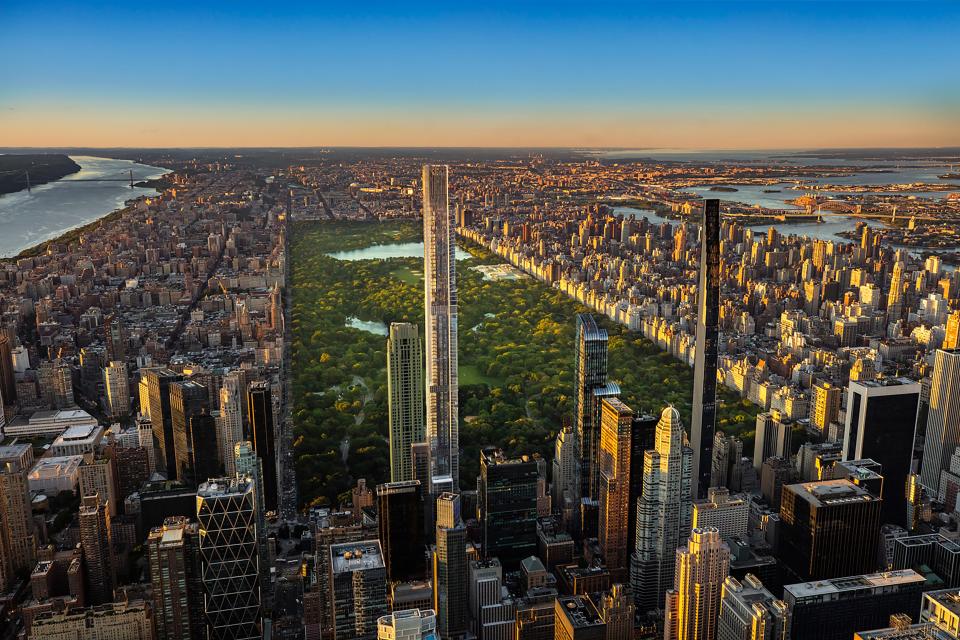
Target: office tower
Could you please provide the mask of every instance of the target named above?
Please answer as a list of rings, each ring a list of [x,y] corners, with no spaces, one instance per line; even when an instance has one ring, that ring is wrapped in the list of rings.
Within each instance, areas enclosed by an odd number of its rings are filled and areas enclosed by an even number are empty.
[[[259,539],[257,524],[255,490],[252,481],[247,476],[209,480],[198,487],[196,494],[196,512],[199,525],[201,566],[207,631],[207,637],[212,640],[252,640],[261,638]]]
[[[408,323],[391,323],[387,345],[387,384],[390,452],[390,476],[392,483],[414,479],[410,446],[415,443],[425,441],[423,359],[422,346],[417,325]]]
[[[556,598],[554,616],[555,640],[606,640],[606,624],[603,620],[600,613],[588,597],[577,595],[563,596]]]
[[[222,472],[222,468],[219,458],[219,449],[217,437],[217,422],[214,417],[206,413],[192,415],[189,422],[190,444],[189,468],[196,483],[201,482],[207,479],[220,476]]]
[[[788,485],[782,490],[780,516],[780,532],[781,556],[787,566],[804,580],[818,580],[867,573],[877,568],[878,558],[881,499],[847,479],[825,481]]]
[[[248,412],[254,449],[262,462],[263,480],[264,507],[265,511],[276,511],[278,503],[278,487],[277,456],[271,387],[270,383],[266,381],[251,382],[248,389]]]
[[[112,361],[104,370],[104,385],[106,393],[108,415],[115,420],[122,420],[130,414],[130,397],[127,367],[124,362]]]
[[[436,546],[433,557],[434,610],[436,611],[439,636],[444,639],[460,637],[467,631],[467,609],[468,569],[466,548],[467,532],[460,516],[460,499],[458,495],[446,491],[437,498],[436,515]]]
[[[458,356],[457,325],[458,311],[455,250],[456,245],[455,224],[448,203],[448,167],[444,165],[424,165],[422,174],[423,186],[424,253],[426,345],[426,431],[430,443],[433,476],[449,477],[453,492],[459,492]]]
[[[843,460],[872,459],[881,464],[883,479],[883,507],[881,513],[881,522],[906,525],[906,501],[905,494],[907,477],[910,473],[913,454],[915,424],[921,388],[920,383],[904,378],[884,378],[863,382],[849,382],[843,454]]]
[[[664,640],[713,640],[716,636],[716,624],[719,613],[722,586],[729,573],[730,551],[716,528],[710,527],[703,529],[693,529],[687,545],[677,550],[673,590],[667,591]]]
[[[207,387],[193,380],[185,380],[171,383],[169,387],[171,422],[174,437],[176,472],[176,478],[193,485],[207,478],[196,478],[193,466],[194,453],[192,448],[193,439],[190,427],[193,416],[209,412],[209,396]]]
[[[37,373],[40,395],[49,407],[56,409],[75,407],[75,402],[71,368],[69,364],[58,358],[52,361],[45,361],[40,363],[37,368]]]
[[[169,388],[171,384],[183,380],[183,376],[168,369],[162,368],[154,368],[141,371],[142,379],[146,379],[149,399],[149,411],[158,457],[158,471],[165,473],[170,480],[176,478],[176,465],[175,446],[170,403],[170,393]]]
[[[243,426],[243,401],[246,396],[245,387],[245,379],[241,371],[232,371],[224,376],[222,385],[219,392],[220,430],[217,440],[220,446],[220,451],[219,455],[224,464],[226,475],[231,476],[237,472],[234,464],[234,449],[236,444],[245,440]]]
[[[537,521],[537,486],[539,478],[538,461],[525,456],[520,459],[506,459],[500,449],[488,448],[480,453],[480,475],[477,481],[477,516],[482,528],[482,551],[485,558],[497,557],[508,570],[513,570],[519,566],[521,560],[536,553],[537,543],[536,525]]]
[[[124,600],[86,608],[68,608],[61,611],[50,609],[36,614],[31,623],[29,636],[30,640],[60,640],[78,638],[85,640],[154,640],[154,620],[153,609],[149,602],[142,600]]]
[[[330,580],[333,592],[334,640],[376,640],[378,631],[377,621],[388,613],[386,581],[386,573],[379,540],[366,540],[358,542],[333,545],[330,549]]]
[[[158,456],[155,448],[155,444],[153,434],[153,427],[151,421],[143,416],[138,416],[132,429],[136,430],[139,446],[146,452],[147,462],[145,471],[147,479],[154,473],[158,471]]]
[[[575,367],[574,390],[574,425],[576,432],[579,457],[579,497],[592,499],[596,499],[595,482],[599,482],[596,463],[599,435],[599,425],[594,424],[594,390],[604,387],[607,381],[607,348],[608,336],[606,330],[599,327],[591,314],[578,314],[576,321]]]
[[[377,640],[436,640],[436,615],[432,609],[407,609],[396,611],[377,620]]]
[[[606,627],[606,640],[632,640],[634,632],[635,608],[627,588],[621,584],[613,584],[608,592],[601,595],[597,604],[597,608]]]
[[[947,319],[945,327],[945,335],[943,343],[943,349],[948,350],[956,349],[960,348],[960,309],[950,314]]]
[[[628,562],[635,549],[637,537],[636,529],[637,525],[636,511],[638,502],[643,492],[644,470],[644,452],[655,448],[655,438],[658,419],[655,415],[640,414],[633,417],[629,460],[630,474],[630,493],[628,503],[628,524],[627,528]]]
[[[262,462],[256,454],[250,441],[246,440],[235,444],[233,456],[235,475],[248,478],[254,483],[256,502],[255,506],[258,528],[261,533],[261,539],[265,534],[265,515],[263,489],[263,467]]]
[[[729,490],[723,487],[712,487],[708,490],[707,499],[693,501],[692,528],[715,528],[719,530],[721,538],[726,538],[732,536],[743,536],[747,535],[750,507],[750,501],[746,495],[737,495],[731,496]]]
[[[733,577],[727,577],[722,587],[719,615],[717,621],[716,640],[788,640],[791,621],[786,604],[781,600],[775,598],[753,574],[747,574],[742,582]]]
[[[850,640],[855,632],[885,626],[892,614],[905,613],[915,619],[918,615],[925,584],[924,577],[912,570],[905,570],[850,576],[826,580],[785,585],[783,598],[791,619],[790,637],[795,639],[814,638],[825,640]]]
[[[783,487],[796,482],[796,470],[787,459],[777,456],[766,458],[761,468],[760,480],[761,495],[774,510],[779,510],[780,506]],[[833,478],[832,473],[828,473],[826,479]]]
[[[81,497],[85,496],[98,495],[101,502],[107,508],[107,514],[111,519],[118,514],[118,498],[116,494],[115,461],[99,453],[88,452],[83,455],[83,461],[78,469],[79,491]]]
[[[161,526],[151,530],[147,536],[146,553],[150,569],[150,577],[154,602],[157,640],[203,640],[206,636],[206,622],[203,611],[203,593],[199,546],[199,530],[195,523],[191,524],[185,516],[169,517]]]
[[[841,400],[842,390],[826,381],[819,381],[813,388],[813,396],[812,409],[810,418],[812,426],[825,433],[831,423],[838,418]]]
[[[115,572],[111,542],[112,538],[109,514],[98,496],[95,494],[82,497],[79,516],[81,548],[88,581],[86,592],[89,602],[94,605],[112,602],[114,595]]]
[[[424,577],[426,572],[425,547],[422,486],[418,480],[401,481],[377,485],[379,537],[388,578],[391,582],[412,580]]]
[[[470,633],[479,640],[497,640],[514,636],[515,604],[510,598],[504,599],[502,591],[503,585],[502,567],[496,558],[485,560],[470,561],[468,599],[471,624]]]
[[[555,442],[555,450],[552,465],[552,498],[554,509],[558,510],[563,514],[564,526],[568,529],[572,526],[578,493],[578,478],[577,467],[578,463],[577,446],[573,429],[569,426],[564,426],[558,431]]]
[[[889,567],[893,569],[913,569],[928,574],[932,571],[945,587],[960,587],[960,546],[954,541],[938,533],[933,534],[907,535],[901,529],[901,536],[892,540],[890,545],[891,549]]]
[[[80,349],[79,376],[79,391],[89,401],[95,401],[100,402],[102,398],[106,408],[106,390],[104,386],[104,368],[109,364],[105,359],[104,349],[85,347]]]
[[[655,436],[655,448],[644,453],[643,492],[637,504],[637,525],[635,551],[631,560],[631,584],[638,612],[643,613],[663,608],[665,592],[673,586],[675,556],[676,550],[689,538],[692,516],[692,450],[687,445],[679,413],[674,407],[668,407],[662,412]]]
[[[33,517],[28,477],[31,468],[34,462],[33,449],[30,444],[14,444],[0,446],[0,592],[6,593],[15,574],[27,572],[33,568],[37,555],[36,531]]]
[[[555,602],[557,593],[556,589],[541,589],[518,600],[516,606],[516,615],[514,640],[552,640],[555,636]]]
[[[629,559],[630,547],[628,535],[631,506],[630,500],[631,478],[631,441],[634,418],[632,410],[617,398],[606,398],[601,401],[599,451],[599,465],[600,481],[598,541],[612,580],[619,582],[625,581],[629,575]]]
[[[958,636],[958,628],[960,628],[960,608],[958,604],[960,597],[956,589],[947,589],[924,593],[922,607],[918,622],[914,623],[909,615],[901,613],[890,615],[889,627],[878,629],[857,631],[854,635],[854,640],[955,640]]]
[[[714,442],[712,455],[710,487],[725,487],[728,485],[730,470],[730,458],[731,454],[730,447],[731,441],[722,431],[716,431],[714,438]]]
[[[960,443],[960,349],[936,351],[931,383],[926,430],[920,472],[920,482],[931,495],[938,495],[941,475],[942,471],[949,469],[950,457]]]
[[[903,312],[903,292],[905,276],[904,272],[905,266],[903,262],[898,260],[894,265],[891,280],[887,303],[888,323],[893,323],[902,318]]]
[[[113,314],[109,314],[104,317],[104,334],[107,357],[108,361],[125,361],[127,357],[127,347],[128,335],[125,327],[122,321]]]
[[[716,391],[719,325],[720,254],[719,237],[720,228],[719,199],[707,199],[704,203],[701,243],[700,277],[698,291],[698,316],[695,351],[693,408],[690,434],[693,451],[693,492],[695,496],[704,496],[710,484],[713,439],[716,425]]]
[[[4,405],[14,405],[17,401],[16,383],[14,365],[12,352],[13,350],[13,344],[7,335],[0,335],[0,415]]]
[[[792,432],[793,422],[783,417],[780,411],[776,411],[758,414],[756,421],[756,430],[753,461],[755,469],[760,472],[763,462],[770,457],[779,457],[789,460],[792,452]]]

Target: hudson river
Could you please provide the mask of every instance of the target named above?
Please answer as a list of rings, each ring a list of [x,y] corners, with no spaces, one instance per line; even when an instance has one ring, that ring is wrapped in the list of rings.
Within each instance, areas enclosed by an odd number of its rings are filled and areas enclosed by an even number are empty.
[[[53,182],[35,187],[31,192],[23,191],[0,196],[0,257],[12,257],[25,249],[62,234],[76,227],[87,224],[123,206],[125,201],[157,192],[152,189],[129,186],[129,173],[132,169],[134,182],[160,177],[170,170],[136,163],[131,161],[85,156],[70,156],[81,167],[80,171]],[[83,180],[102,179],[122,179],[127,181],[89,182]]]

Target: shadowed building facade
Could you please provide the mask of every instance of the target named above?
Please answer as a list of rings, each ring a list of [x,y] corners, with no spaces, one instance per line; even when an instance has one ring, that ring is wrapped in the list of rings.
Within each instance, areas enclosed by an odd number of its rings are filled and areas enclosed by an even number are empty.
[[[695,497],[703,497],[710,485],[713,443],[716,423],[716,394],[719,324],[720,259],[720,238],[719,199],[707,199],[704,203],[701,245],[700,277],[698,292],[698,315],[695,350],[693,402],[691,432],[691,445],[693,449],[693,492]]]

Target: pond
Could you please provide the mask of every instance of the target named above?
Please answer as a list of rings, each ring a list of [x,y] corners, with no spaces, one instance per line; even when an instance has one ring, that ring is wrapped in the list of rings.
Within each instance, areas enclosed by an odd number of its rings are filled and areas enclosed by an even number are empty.
[[[378,321],[368,321],[353,317],[347,317],[344,325],[348,327],[358,329],[376,335],[386,336],[389,335],[389,329],[385,323]]]
[[[424,246],[422,242],[407,242],[405,243],[398,243],[375,245],[363,248],[329,253],[327,255],[338,260],[349,261],[398,258],[423,258],[424,252]],[[471,258],[470,254],[457,247],[457,260],[465,260]]]

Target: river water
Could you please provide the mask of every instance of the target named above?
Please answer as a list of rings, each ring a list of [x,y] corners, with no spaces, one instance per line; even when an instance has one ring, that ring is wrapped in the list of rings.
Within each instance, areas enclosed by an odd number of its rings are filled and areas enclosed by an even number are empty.
[[[134,182],[161,177],[170,170],[136,163],[131,161],[87,156],[70,156],[81,167],[80,171],[53,182],[35,187],[29,192],[21,191],[0,196],[0,257],[11,257],[28,248],[98,219],[123,206],[125,201],[154,193],[154,189],[135,187],[131,189],[128,181],[88,182],[84,180],[108,178],[128,180],[132,170]]]

